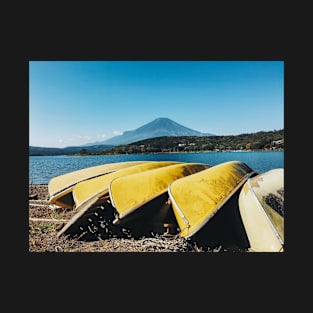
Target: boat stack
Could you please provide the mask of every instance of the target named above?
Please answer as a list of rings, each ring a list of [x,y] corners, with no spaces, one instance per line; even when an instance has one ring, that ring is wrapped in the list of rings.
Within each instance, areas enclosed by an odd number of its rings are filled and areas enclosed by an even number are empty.
[[[71,211],[73,216],[59,230],[58,235],[83,240],[96,240],[117,237],[132,237],[137,238],[159,234],[166,236],[178,235],[192,241],[206,248],[220,244],[226,248],[240,248],[250,252],[284,252],[284,169],[274,169],[264,173],[257,173],[246,164],[240,161],[229,161],[212,166],[207,164],[169,161],[132,161],[128,162],[111,163],[90,167],[51,178],[48,185],[49,203]]]

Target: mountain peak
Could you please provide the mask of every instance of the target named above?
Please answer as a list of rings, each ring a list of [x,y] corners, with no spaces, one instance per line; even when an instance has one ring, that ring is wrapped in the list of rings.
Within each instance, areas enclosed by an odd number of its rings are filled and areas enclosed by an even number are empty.
[[[160,122],[173,121],[171,119],[164,117],[161,117],[157,118],[151,122]]]
[[[116,136],[104,141],[95,143],[87,144],[90,145],[99,144],[118,145],[127,144],[141,140],[158,137],[165,136],[214,136],[214,134],[208,133],[202,133],[198,131],[188,128],[168,118],[164,117],[159,117],[151,122],[144,125],[134,130],[126,131],[121,135]]]

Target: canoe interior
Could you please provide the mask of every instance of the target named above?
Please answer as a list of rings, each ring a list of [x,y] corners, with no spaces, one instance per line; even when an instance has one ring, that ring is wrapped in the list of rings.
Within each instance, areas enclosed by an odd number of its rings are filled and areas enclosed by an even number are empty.
[[[178,225],[174,213],[170,204],[168,200],[168,195],[169,194],[165,193],[161,195],[148,202],[136,210],[131,214],[126,216],[122,219],[117,219],[113,222],[118,224],[122,227],[128,229],[134,238],[138,238],[142,236],[151,236],[152,233],[157,234],[178,234]]]
[[[50,203],[52,203],[59,206],[63,208],[73,208],[73,207],[75,204],[74,199],[72,193],[73,192],[70,192],[66,194],[52,202],[50,199]]]
[[[168,194],[163,194],[147,203],[126,217],[118,221],[118,225],[113,223],[116,212],[112,205],[110,204],[109,197],[105,197],[99,200],[96,204],[92,206],[81,216],[77,217],[73,216],[72,221],[65,226],[67,228],[62,233],[72,238],[77,238],[84,241],[92,241],[114,237],[119,238],[139,238],[144,236],[149,237],[153,234],[163,234],[175,235],[179,234],[179,227],[173,211],[172,207],[168,201]],[[190,238],[198,247],[202,247],[205,250],[214,248],[221,245],[224,249],[233,249],[244,250],[250,247],[246,232],[239,213],[238,202],[239,191],[237,191],[228,201],[212,218],[209,222],[194,235]]]
[[[119,238],[126,238],[130,237],[139,238],[143,236],[151,236],[152,233],[162,235],[167,234],[172,235],[178,233],[178,226],[172,209],[168,201],[167,192],[147,203],[131,214],[121,220],[118,220],[118,224],[113,223],[116,217],[116,211],[110,202],[109,195],[101,198],[81,214],[81,210],[74,214],[68,223],[59,230],[58,236],[63,235],[85,241],[92,241],[114,237]]]
[[[196,245],[203,247],[204,249],[213,248],[221,244],[223,248],[232,249],[248,249],[250,245],[239,211],[238,200],[241,188],[232,195],[232,197],[225,204],[222,209],[218,210],[216,214],[212,217],[209,222],[190,238],[198,244]]]

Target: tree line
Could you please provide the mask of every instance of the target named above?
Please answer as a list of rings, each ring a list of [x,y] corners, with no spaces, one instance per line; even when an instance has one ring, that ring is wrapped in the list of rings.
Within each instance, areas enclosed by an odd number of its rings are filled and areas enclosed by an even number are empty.
[[[106,149],[100,152],[89,152],[87,148],[81,149],[80,154],[84,155],[88,154],[97,155],[127,154],[150,153],[188,152],[212,152],[235,151],[252,151],[263,150],[267,151],[274,150],[284,150],[284,130],[283,130],[266,131],[262,131],[254,133],[247,133],[238,135],[218,136],[165,136],[146,139],[124,145],[115,146],[109,149]]]

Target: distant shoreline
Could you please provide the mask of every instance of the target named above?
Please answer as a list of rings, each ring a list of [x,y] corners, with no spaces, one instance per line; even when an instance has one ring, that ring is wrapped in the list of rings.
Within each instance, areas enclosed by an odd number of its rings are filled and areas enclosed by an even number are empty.
[[[76,156],[80,157],[87,156],[98,156],[96,155],[102,156],[109,155],[107,156],[122,155],[143,155],[164,154],[181,154],[202,153],[217,153],[236,152],[240,153],[253,152],[284,152],[284,149],[275,149],[271,150],[267,149],[259,149],[257,150],[231,150],[211,151],[178,151],[158,152],[152,152],[132,153],[100,153],[96,153],[76,154],[70,154],[42,155],[29,155],[29,157],[34,156]]]
[[[230,150],[210,151],[178,151],[158,152],[152,152],[132,153],[123,153],[118,154],[116,153],[102,153],[104,154],[95,153],[77,154],[69,154],[69,156],[83,156],[94,155],[92,156],[99,155],[132,155],[132,154],[136,155],[140,155],[159,154],[182,154],[201,153],[216,153],[235,152],[240,152],[238,153],[245,152],[282,152],[285,150],[283,149],[268,150],[266,149],[259,149],[257,150]]]

